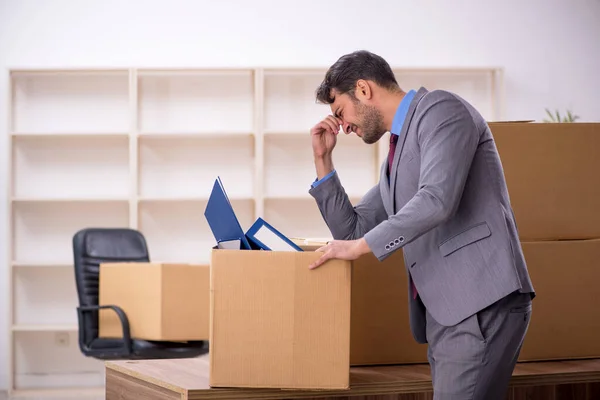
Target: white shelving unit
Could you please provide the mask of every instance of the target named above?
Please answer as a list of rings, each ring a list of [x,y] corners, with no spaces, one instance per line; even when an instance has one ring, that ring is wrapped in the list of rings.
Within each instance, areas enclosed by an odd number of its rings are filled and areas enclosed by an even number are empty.
[[[10,70],[9,111],[9,200],[8,253],[10,336],[9,388],[13,396],[66,397],[72,394],[102,398],[104,378],[103,362],[83,357],[78,348],[76,310],[77,300],[72,259],[72,234],[84,227],[133,227],[146,236],[152,260],[206,263],[214,240],[203,214],[214,179],[220,176],[244,229],[260,215],[289,236],[322,237],[330,235],[308,190],[315,177],[308,129],[330,112],[329,107],[315,103],[314,92],[327,69],[190,69],[129,69],[115,70]],[[502,70],[494,68],[432,69],[396,69],[402,88],[408,89],[421,87],[451,89],[474,103],[489,120],[502,119]],[[365,145],[358,137],[340,135],[333,160],[352,202],[378,182],[379,168],[387,153],[387,140],[376,146]]]

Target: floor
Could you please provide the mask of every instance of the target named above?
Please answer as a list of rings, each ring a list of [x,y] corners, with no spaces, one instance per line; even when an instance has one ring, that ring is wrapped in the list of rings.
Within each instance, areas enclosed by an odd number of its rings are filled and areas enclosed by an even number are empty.
[[[104,397],[100,398],[96,397],[77,397],[77,391],[73,390],[72,394],[67,399],[63,398],[57,398],[45,396],[41,397],[34,397],[36,396],[28,397],[24,397],[20,396],[14,399],[33,400],[73,400],[77,399],[78,400],[104,400]],[[8,395],[6,391],[0,391],[0,400],[9,400]],[[202,359],[206,359],[208,362],[209,355],[207,354],[197,358]]]

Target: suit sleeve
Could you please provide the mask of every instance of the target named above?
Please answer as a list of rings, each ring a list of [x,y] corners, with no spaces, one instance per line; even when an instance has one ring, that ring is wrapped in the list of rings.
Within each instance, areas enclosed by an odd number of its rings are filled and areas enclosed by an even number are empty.
[[[370,189],[356,206],[352,205],[341,183],[337,172],[334,172],[332,176],[315,187],[312,187],[309,191],[310,195],[314,197],[321,214],[331,233],[333,238],[337,240],[350,240],[362,238],[367,232],[376,226],[387,218],[387,214],[384,208],[379,186],[377,185]]]
[[[408,203],[394,215],[377,226],[366,234],[365,238],[372,252],[381,260],[387,257],[394,251],[406,245],[451,217],[457,210],[478,144],[480,136],[470,113],[461,101],[449,93],[437,90],[425,96],[419,106],[423,111],[418,112],[419,117],[411,122],[417,126],[418,143],[420,147],[421,161],[418,191]]]

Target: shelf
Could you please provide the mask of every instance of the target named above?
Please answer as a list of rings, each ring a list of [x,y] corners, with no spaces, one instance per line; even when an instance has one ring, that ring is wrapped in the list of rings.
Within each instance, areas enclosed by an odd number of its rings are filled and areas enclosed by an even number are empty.
[[[124,203],[89,202],[83,203],[73,202],[53,203],[17,203],[13,205],[13,255],[15,263],[24,264],[60,264],[73,259],[72,248],[72,237],[80,229],[91,227],[129,227],[129,205]]]
[[[9,344],[8,387],[12,394],[40,398],[79,398],[97,395],[94,388],[103,386],[103,363],[82,356],[77,341],[76,286],[74,276],[72,238],[78,230],[92,227],[133,228],[145,235],[152,261],[208,264],[215,240],[203,214],[216,177],[220,177],[244,232],[260,216],[289,237],[332,237],[309,190],[316,177],[309,129],[332,112],[330,106],[316,103],[315,93],[328,68],[175,68],[165,69],[153,68],[30,70],[10,71],[7,138],[10,145],[8,183],[8,232],[7,305],[13,304],[8,316]],[[502,80],[494,68],[414,68],[394,68],[402,89],[449,89],[474,103],[490,121],[502,119],[491,112],[501,110]],[[389,142],[387,134],[377,145],[366,145],[357,136],[340,134],[333,155],[334,165],[353,205],[378,182],[380,167],[387,157]],[[101,388],[97,397],[104,398]]]
[[[314,78],[318,78],[323,79],[327,70],[326,68],[317,67],[299,68],[277,68],[276,69],[268,68],[264,69],[264,74],[265,78],[280,77],[287,78],[296,77],[307,78],[305,77]]]
[[[264,129],[268,132],[280,131],[285,132],[295,132],[304,131],[308,133],[311,127],[331,113],[330,106],[316,103],[315,91],[323,79],[325,70],[320,73],[316,71],[311,74],[298,74],[293,71],[278,73],[266,73],[264,79]]]
[[[77,294],[74,273],[74,269],[38,269],[24,268],[16,270],[13,276],[14,282],[14,325],[75,325],[77,321],[77,315],[75,309],[77,305]]]
[[[39,139],[50,138],[61,139],[84,138],[88,139],[92,138],[96,139],[117,138],[125,139],[129,137],[129,133],[109,132],[104,133],[96,132],[83,133],[73,132],[69,133],[59,132],[46,132],[42,133],[20,132],[15,132],[10,135],[15,139],[22,138],[34,138]]]
[[[12,131],[37,133],[52,132],[75,132],[79,133],[90,132],[127,132],[129,127],[129,75],[127,71],[111,72],[106,71],[87,74],[77,73],[21,73],[12,75]]]
[[[137,136],[141,140],[147,140],[160,139],[162,140],[195,138],[202,139],[225,139],[227,138],[235,140],[241,137],[250,136],[254,136],[253,132],[243,131],[228,131],[186,132],[179,132],[176,131],[172,132],[146,132]]]
[[[46,388],[34,390],[17,390],[11,393],[11,399],[38,399],[59,400],[75,398],[79,399],[100,400],[105,400],[105,387],[99,387],[97,388],[92,388],[48,389]]]
[[[139,198],[139,203],[168,203],[191,202],[208,202],[208,196],[186,197],[166,197],[147,197]],[[228,194],[228,198],[231,200],[243,200],[254,201],[254,198],[249,196],[232,196]]]
[[[331,234],[324,221],[314,199],[307,201],[303,199],[292,200],[292,199],[279,200],[275,199],[265,199],[264,219],[274,227],[288,237],[330,237]]]
[[[49,324],[43,325],[38,325],[40,324],[34,325],[31,324],[27,325],[13,325],[12,330],[14,332],[78,332],[78,326],[73,324],[74,325],[63,324],[65,325],[53,325]]]
[[[77,331],[65,332],[66,344],[56,345],[56,332],[21,332],[14,337],[15,345],[15,389],[20,390],[28,389],[53,388],[58,389],[75,388],[102,387],[104,383],[104,362],[86,357],[80,351],[78,345],[78,335]]]
[[[307,192],[306,194],[294,195],[285,195],[265,196],[264,198],[265,200],[282,201],[308,201],[315,202],[315,199]],[[363,195],[349,195],[348,197],[352,204],[355,204],[362,199]]]
[[[251,71],[238,71],[234,74],[225,74],[218,71],[211,73],[207,71],[203,73],[171,74],[143,74],[138,77],[139,132],[159,132],[182,131],[186,132],[235,131],[251,132],[254,126],[254,78]]]
[[[181,202],[175,207],[170,203],[141,203],[139,209],[139,219],[140,229],[147,241],[151,260],[157,262],[175,262],[208,264],[211,248],[216,244],[215,239],[203,213],[206,207],[206,200],[197,202]],[[235,212],[244,231],[248,229],[255,220],[254,213],[254,200],[232,200],[231,202]]]
[[[65,137],[30,137],[20,136],[13,141],[13,193],[15,198],[65,198],[113,197],[129,198],[129,143],[127,137]]]
[[[79,198],[72,197],[74,198],[67,197],[63,198],[55,197],[57,198],[47,197],[19,197],[17,198],[13,198],[11,201],[15,203],[63,203],[67,202],[78,203],[87,203],[110,202],[129,202],[129,198],[97,197],[91,197],[87,198],[83,197]]]
[[[136,70],[137,76],[141,78],[152,77],[156,77],[171,78],[175,77],[182,78],[188,77],[197,78],[201,77],[210,78],[217,76],[223,78],[229,77],[246,78],[253,73],[254,69],[250,68],[225,67],[217,68],[184,68],[175,67],[173,68],[145,68]]]
[[[188,138],[172,140],[148,140],[140,143],[139,195],[143,198],[159,198],[167,196],[178,197],[201,197],[208,198],[211,192],[215,180],[219,175],[230,197],[253,197],[254,173],[254,142],[252,137],[237,137],[234,143],[231,138],[220,139]]]
[[[263,132],[266,137],[270,136],[281,137],[288,137],[299,136],[310,137],[310,128],[304,131],[296,130],[287,130],[289,131],[281,130],[267,130]]]
[[[43,262],[37,263],[32,263],[12,262],[12,266],[16,268],[50,268],[48,269],[57,268],[74,268],[73,260],[68,262],[47,263]]]
[[[286,137],[273,135],[265,138],[265,171],[264,184],[265,196],[269,198],[278,198],[303,197],[308,196],[308,191],[316,176],[310,136],[303,137],[299,136]],[[354,197],[362,197],[376,182],[376,174],[378,170],[376,163],[376,147],[367,145],[354,135],[345,136],[340,134],[333,155],[334,166],[349,196]]]

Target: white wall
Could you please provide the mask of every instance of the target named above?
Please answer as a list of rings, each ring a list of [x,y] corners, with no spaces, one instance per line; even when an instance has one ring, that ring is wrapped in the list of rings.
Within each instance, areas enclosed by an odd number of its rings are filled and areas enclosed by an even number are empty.
[[[521,0],[489,1],[473,0],[416,2],[412,1],[306,0],[302,3],[264,0],[147,1],[101,0],[0,0],[0,69],[19,67],[156,66],[328,66],[344,53],[363,47],[380,54],[395,66],[501,66],[505,68],[506,100],[505,119],[543,119],[545,107],[563,110],[570,108],[584,120],[600,121],[600,47],[599,0]],[[7,76],[3,73],[0,78],[0,184],[4,189],[7,176],[5,157],[8,153],[5,128]],[[0,388],[6,387],[7,319],[5,302],[2,298],[0,312]],[[6,256],[7,230],[0,230],[0,294],[8,291]],[[6,196],[0,196],[0,226],[6,227]]]

